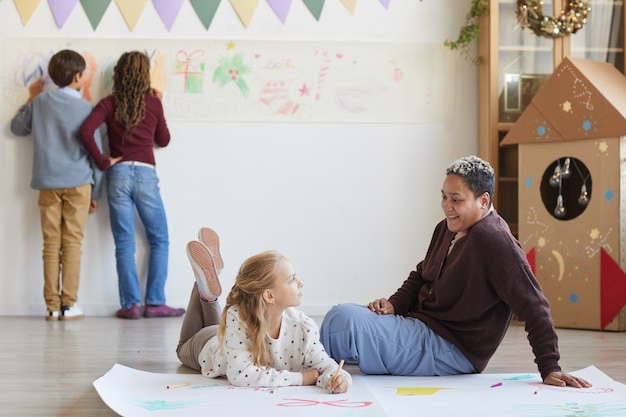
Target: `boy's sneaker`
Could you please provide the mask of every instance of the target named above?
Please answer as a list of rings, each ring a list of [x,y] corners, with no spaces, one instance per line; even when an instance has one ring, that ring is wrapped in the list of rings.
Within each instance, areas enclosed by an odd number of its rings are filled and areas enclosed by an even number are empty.
[[[116,311],[116,318],[130,319],[137,320],[135,319],[140,319],[141,315],[140,309],[139,308],[136,303],[132,303],[134,304],[129,308],[122,308]]]
[[[76,303],[72,306],[62,306],[61,311],[60,320],[76,320],[81,319],[85,316],[82,310]]]
[[[181,308],[173,308],[166,305],[146,305],[144,309],[144,317],[148,318],[161,317],[177,317],[181,316],[185,313],[185,309]]]
[[[215,264],[215,259],[210,249],[202,243],[197,241],[192,241],[187,244],[186,252],[192,266],[200,295],[203,300],[215,300],[220,296],[222,291]]]
[[[59,320],[60,314],[60,312],[58,311],[47,311],[47,315],[45,317],[46,321],[55,321]]]
[[[198,235],[199,241],[209,248],[214,259],[215,265],[215,269],[219,272],[223,269],[224,265],[219,249],[219,237],[215,231],[207,227],[204,227],[199,230]]]

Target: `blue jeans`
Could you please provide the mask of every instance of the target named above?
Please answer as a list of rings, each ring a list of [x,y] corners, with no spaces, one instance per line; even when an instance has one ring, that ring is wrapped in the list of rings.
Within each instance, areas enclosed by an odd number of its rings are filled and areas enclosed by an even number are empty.
[[[396,315],[378,315],[364,306],[355,304],[341,304],[333,307],[325,316],[320,329],[320,341],[329,355],[337,361],[343,359],[346,363],[357,364],[363,374],[383,374],[417,376],[453,375],[477,372],[475,368],[455,346],[435,333],[420,320]]]
[[[158,305],[165,304],[164,288],[168,269],[169,242],[167,221],[158,185],[159,180],[154,169],[149,167],[121,164],[116,164],[107,171],[107,195],[109,207],[111,228],[115,243],[115,251],[121,307],[130,308],[134,303],[141,305],[140,285],[135,260],[135,208],[143,224],[150,250],[145,299],[145,304]]]

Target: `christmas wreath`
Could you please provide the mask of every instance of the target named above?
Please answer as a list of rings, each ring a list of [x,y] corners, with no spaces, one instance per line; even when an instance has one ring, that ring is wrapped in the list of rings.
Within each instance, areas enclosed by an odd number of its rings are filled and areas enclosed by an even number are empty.
[[[565,8],[558,17],[546,16],[543,13],[541,0],[518,0],[516,12],[517,18],[517,23],[523,28],[530,28],[536,35],[553,39],[567,36],[580,30],[587,21],[588,15],[591,10],[588,0],[570,0]]]

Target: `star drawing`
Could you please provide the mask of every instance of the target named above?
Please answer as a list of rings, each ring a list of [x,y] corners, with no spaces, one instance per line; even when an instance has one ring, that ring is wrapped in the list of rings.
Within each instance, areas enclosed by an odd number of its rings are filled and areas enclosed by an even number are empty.
[[[537,129],[537,134],[540,136],[544,136],[546,132],[545,126],[539,126]]]
[[[564,102],[563,102],[561,106],[563,111],[566,112],[571,112],[572,110],[572,103],[567,100]]]
[[[297,90],[300,92],[300,96],[310,95],[310,87],[307,87],[306,84],[303,83],[302,87],[299,89]]]

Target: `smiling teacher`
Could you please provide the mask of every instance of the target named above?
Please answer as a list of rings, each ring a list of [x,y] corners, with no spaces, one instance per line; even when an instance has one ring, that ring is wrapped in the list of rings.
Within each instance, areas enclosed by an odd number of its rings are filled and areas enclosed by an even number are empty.
[[[540,374],[544,383],[558,386],[591,387],[587,381],[560,371],[557,337],[548,304],[519,243],[511,233],[507,224],[492,207],[495,177],[492,167],[475,155],[456,160],[448,167],[441,191],[441,206],[445,218],[436,226],[426,256],[391,297],[377,299],[364,306],[353,304],[341,304],[333,307],[324,318],[321,328],[321,341],[332,358],[357,365],[363,373],[424,376],[461,374],[482,372],[504,337],[514,314],[524,323]]]

